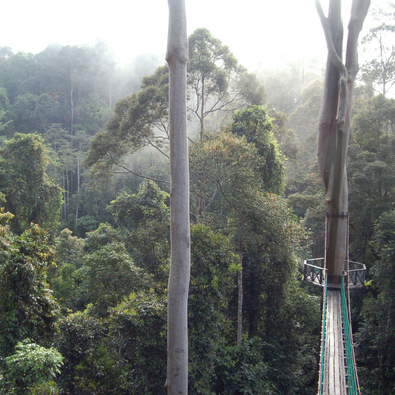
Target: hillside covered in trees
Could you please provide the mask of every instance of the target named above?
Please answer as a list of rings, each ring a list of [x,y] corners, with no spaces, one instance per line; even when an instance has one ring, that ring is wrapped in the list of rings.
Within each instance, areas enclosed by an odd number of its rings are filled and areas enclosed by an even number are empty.
[[[119,68],[103,42],[93,47],[51,46],[38,54],[14,53],[8,47],[0,47],[0,389],[5,394],[165,394],[167,283],[170,259],[169,214],[169,182],[168,67],[144,56],[127,68]],[[300,266],[304,259],[324,256],[326,202],[316,158],[318,112],[323,88],[323,65],[301,62],[256,74],[249,72],[223,43],[203,27],[189,36],[188,89],[188,115],[191,197],[191,281],[189,295],[189,394],[316,394],[321,315],[321,290],[303,282]],[[395,139],[395,100],[390,97],[394,66],[392,54],[383,70],[383,57],[363,64],[355,92],[348,162],[350,226],[350,260],[366,263],[369,272],[364,288],[354,292],[352,316],[358,368],[363,394],[391,394],[395,387],[394,281],[393,258],[395,251],[395,170],[393,158]],[[377,39],[384,47],[393,37],[393,26],[379,23],[362,42],[367,49]],[[381,12],[380,20],[391,15]]]

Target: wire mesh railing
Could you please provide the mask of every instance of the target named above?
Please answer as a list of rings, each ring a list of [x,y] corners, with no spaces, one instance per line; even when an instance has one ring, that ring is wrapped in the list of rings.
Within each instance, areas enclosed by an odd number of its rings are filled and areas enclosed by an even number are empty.
[[[342,308],[343,330],[344,338],[345,356],[345,360],[347,371],[347,381],[348,395],[359,395],[360,391],[356,367],[354,352],[354,348],[351,324],[349,317],[349,305],[346,297],[344,281],[344,277],[343,276],[341,287],[341,304]]]
[[[323,302],[322,324],[321,347],[319,373],[319,392],[318,390],[319,395],[323,395],[324,375],[324,367],[325,351],[326,331],[326,327],[327,305],[327,282],[325,281],[324,297]],[[325,274],[324,276],[324,281],[325,279]]]
[[[303,280],[314,284],[323,287],[325,286],[324,281],[324,273],[325,269],[324,264],[324,258],[315,258],[313,259],[309,259],[304,261],[303,270]],[[364,285],[366,273],[366,267],[364,264],[352,261],[345,261],[345,267],[347,267],[348,275],[346,278],[347,284],[350,289],[362,287]],[[327,278],[327,283],[336,282],[340,284],[341,276],[335,275],[328,275]]]
[[[307,281],[315,284],[320,286],[324,286],[324,258],[316,258],[314,259],[305,260],[304,262],[304,266],[303,271],[304,269],[303,277],[304,281]]]
[[[360,287],[364,285],[366,273],[366,267],[364,264],[352,261],[347,261],[348,265],[348,274],[347,279],[349,288],[351,288]]]

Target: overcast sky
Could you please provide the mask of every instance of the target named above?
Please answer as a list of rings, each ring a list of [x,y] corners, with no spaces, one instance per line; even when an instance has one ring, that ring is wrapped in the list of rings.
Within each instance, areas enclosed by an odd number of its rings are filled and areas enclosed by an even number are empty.
[[[166,49],[168,14],[167,0],[114,0],[103,2],[88,0],[9,0],[2,3],[0,30],[0,46],[11,46],[13,50],[36,53],[42,51],[51,43],[66,45],[93,45],[99,39],[104,41],[110,46],[119,62],[126,62],[143,53],[151,53],[164,58]],[[326,47],[325,40],[313,0],[186,0],[187,12],[188,35],[199,27],[206,27],[216,37],[229,47],[242,64],[252,71],[278,66],[290,61],[315,58],[326,60]],[[343,0],[345,10],[343,19],[348,20],[347,16],[350,6],[350,0]],[[385,4],[388,0],[372,0],[375,5]],[[323,8],[327,9],[328,0],[322,0]]]

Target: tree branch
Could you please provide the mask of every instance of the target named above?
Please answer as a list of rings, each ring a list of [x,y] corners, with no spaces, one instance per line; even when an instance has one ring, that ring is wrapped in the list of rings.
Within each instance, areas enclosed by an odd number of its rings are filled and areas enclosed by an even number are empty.
[[[141,178],[148,179],[156,182],[160,182],[170,184],[170,182],[163,180],[156,179],[145,176],[142,175],[130,169],[125,166],[118,163],[114,160],[110,152],[109,155],[110,159],[115,167],[116,166],[117,166],[126,170],[127,173],[131,173]],[[124,172],[120,172],[114,171],[114,173],[126,173]]]
[[[331,61],[338,71],[340,75],[344,78],[346,78],[347,74],[346,68],[341,59],[337,53],[333,43],[328,20],[323,11],[321,4],[319,0],[315,0],[317,11],[319,15],[324,32],[327,44],[328,51],[328,55]]]
[[[156,149],[167,158],[169,159],[169,156],[164,152],[157,146],[154,144],[149,140],[148,141],[149,145],[150,145]]]
[[[217,187],[214,192],[214,193],[209,202],[202,213],[203,214],[204,214],[212,203],[218,191],[218,187]]]
[[[127,173],[131,173],[139,177],[157,182],[165,183],[170,184],[170,182],[163,180],[156,179],[146,176],[144,176],[130,169],[123,165],[119,164],[117,166],[126,170]],[[114,173],[126,173],[124,172],[119,172],[115,171]]]

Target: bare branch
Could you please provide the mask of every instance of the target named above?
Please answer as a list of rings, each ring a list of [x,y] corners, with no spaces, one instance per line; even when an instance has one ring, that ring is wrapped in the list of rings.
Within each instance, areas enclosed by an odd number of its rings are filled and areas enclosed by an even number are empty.
[[[129,173],[133,174],[141,178],[148,179],[156,182],[160,182],[170,184],[170,182],[163,180],[156,179],[145,176],[142,175],[128,168],[124,165],[122,165],[116,162],[112,156],[112,155],[110,152],[108,155],[110,159],[114,166],[117,166],[124,169],[126,171],[124,172],[114,171],[114,174]]]
[[[170,182],[163,180],[155,179],[150,177],[144,176],[130,169],[123,165],[119,164],[117,166],[126,170],[127,173],[131,173],[141,178],[147,179],[150,180],[157,182],[165,183],[170,184]],[[119,172],[115,171],[114,173],[126,173],[124,172]]]
[[[214,192],[214,193],[206,207],[202,213],[203,214],[204,214],[212,203],[218,191],[218,187],[217,187]]]
[[[149,144],[150,145],[156,149],[167,158],[169,159],[169,156],[164,152],[156,145],[154,144],[149,140],[148,142]]]
[[[205,111],[204,116],[208,115],[210,113],[222,110],[226,111],[223,108],[233,103],[237,99],[240,94],[238,91],[237,93],[235,93],[234,97],[230,99],[230,100],[216,108],[214,107],[226,96],[225,94],[218,99],[209,110]],[[229,110],[229,111],[233,111],[240,107],[236,107]]]

